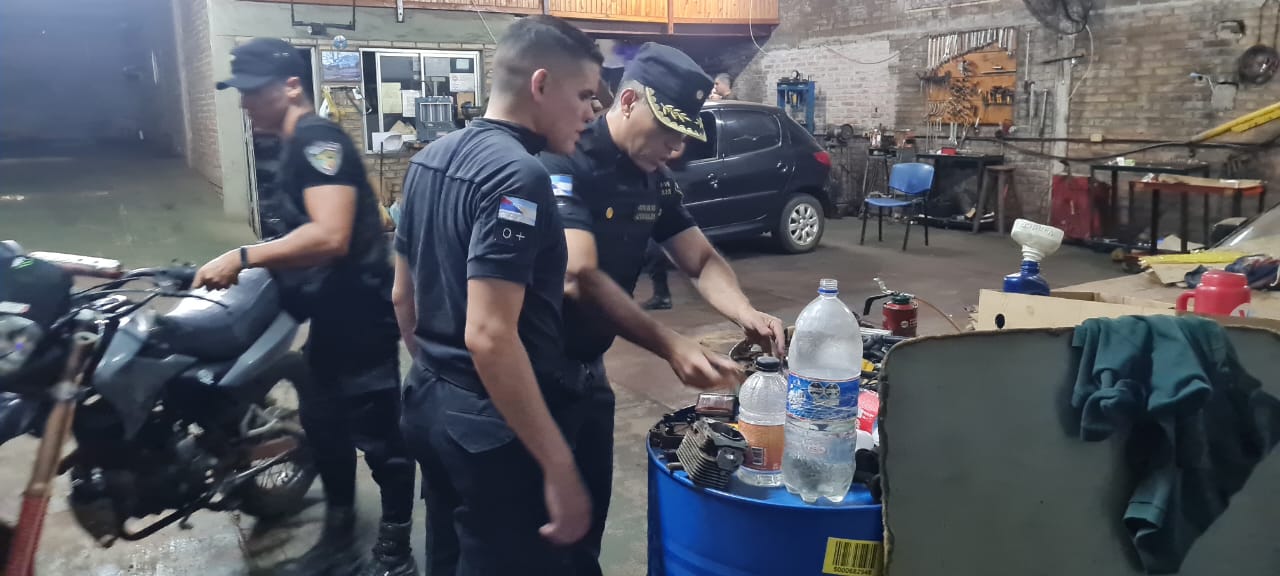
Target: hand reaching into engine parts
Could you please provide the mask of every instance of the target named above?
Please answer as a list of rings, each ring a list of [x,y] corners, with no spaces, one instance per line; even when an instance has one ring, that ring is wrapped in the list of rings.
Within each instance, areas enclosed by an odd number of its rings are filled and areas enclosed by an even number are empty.
[[[238,283],[238,276],[242,268],[238,250],[229,251],[200,267],[191,286],[192,289],[205,288],[211,290],[219,290],[228,288]]]
[[[780,319],[754,309],[738,318],[738,323],[741,327],[748,343],[758,345],[765,351],[776,358],[783,359],[786,354],[786,338],[785,327]]]
[[[743,376],[740,366],[729,358],[709,351],[693,341],[685,340],[676,350],[669,361],[670,366],[684,385],[701,390],[730,389],[737,384],[741,383]]]

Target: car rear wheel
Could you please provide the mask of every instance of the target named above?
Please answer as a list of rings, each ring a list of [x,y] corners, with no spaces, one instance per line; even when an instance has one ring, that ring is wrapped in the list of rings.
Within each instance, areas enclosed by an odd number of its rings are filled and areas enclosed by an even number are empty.
[[[781,212],[777,228],[773,231],[773,236],[782,251],[794,254],[812,251],[818,244],[825,229],[825,220],[821,203],[814,197],[808,194],[800,193],[790,198]]]

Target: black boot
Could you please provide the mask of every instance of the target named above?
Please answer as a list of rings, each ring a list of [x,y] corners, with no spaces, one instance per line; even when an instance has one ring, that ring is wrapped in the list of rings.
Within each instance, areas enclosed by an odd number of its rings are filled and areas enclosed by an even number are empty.
[[[364,558],[358,546],[355,531],[355,511],[350,508],[329,508],[326,512],[324,527],[319,542],[300,557],[284,562],[277,566],[273,573],[277,576],[350,576],[359,569]]]
[[[672,308],[672,301],[670,296],[660,296],[656,295],[642,305],[645,310],[668,310]]]
[[[372,557],[359,574],[363,576],[417,576],[419,573],[413,558],[410,543],[411,523],[389,523],[385,522],[380,525],[379,537],[373,549]]]

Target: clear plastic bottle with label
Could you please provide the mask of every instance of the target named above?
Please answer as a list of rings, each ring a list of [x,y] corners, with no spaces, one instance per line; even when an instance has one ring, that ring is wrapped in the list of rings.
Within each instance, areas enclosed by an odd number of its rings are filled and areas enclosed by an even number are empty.
[[[737,472],[738,479],[750,485],[765,487],[781,486],[781,467],[784,444],[784,426],[786,418],[788,385],[781,372],[781,361],[771,356],[760,356],[755,362],[756,371],[742,386],[739,393],[738,428],[748,442],[748,451],[744,462]]]
[[[820,283],[817,297],[800,313],[789,351],[788,397],[782,477],[787,489],[811,504],[822,498],[839,503],[846,497],[854,474],[862,352],[861,331],[854,313],[838,299],[837,280],[823,279]]]

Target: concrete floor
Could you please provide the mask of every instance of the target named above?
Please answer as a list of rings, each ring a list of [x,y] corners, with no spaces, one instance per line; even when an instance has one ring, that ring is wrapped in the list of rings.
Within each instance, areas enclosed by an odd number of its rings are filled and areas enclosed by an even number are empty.
[[[115,153],[90,159],[0,160],[0,237],[18,240],[28,248],[82,253],[119,259],[131,267],[177,260],[199,262],[253,238],[246,223],[222,217],[217,192],[176,161]],[[980,288],[999,288],[1002,275],[1017,270],[1019,251],[1008,238],[955,231],[935,231],[927,249],[917,229],[908,252],[900,251],[902,226],[887,226],[885,242],[858,246],[858,220],[831,220],[821,247],[811,254],[792,256],[775,254],[764,239],[723,246],[755,306],[790,322],[813,297],[819,278],[838,278],[844,301],[860,312],[862,299],[878,292],[872,279],[880,276],[891,288],[917,294],[954,316],[963,327]],[[122,543],[107,551],[95,547],[76,527],[60,502],[67,489],[62,484],[45,533],[40,575],[188,574],[269,574],[274,563],[302,552],[316,538],[323,506],[316,505],[283,526],[256,526],[252,518],[208,513],[194,517],[195,530],[168,529],[139,544]],[[627,343],[619,342],[606,359],[618,396],[614,501],[607,530],[603,563],[609,576],[633,576],[645,573],[646,529],[645,432],[664,412],[690,403],[697,395],[680,385],[664,362]],[[655,313],[657,318],[683,333],[698,336],[732,333],[733,328],[699,300],[689,283],[673,276],[674,310]],[[1068,247],[1045,262],[1044,272],[1053,284],[1061,286],[1119,275],[1105,255]],[[13,519],[34,444],[24,439],[0,448],[0,517]],[[361,526],[372,541],[377,526],[377,489],[363,469],[360,481]],[[921,309],[920,331],[925,334],[951,331],[948,323],[927,309]],[[423,510],[418,508],[415,543],[421,543]],[[649,288],[644,279],[637,297],[647,299]]]

